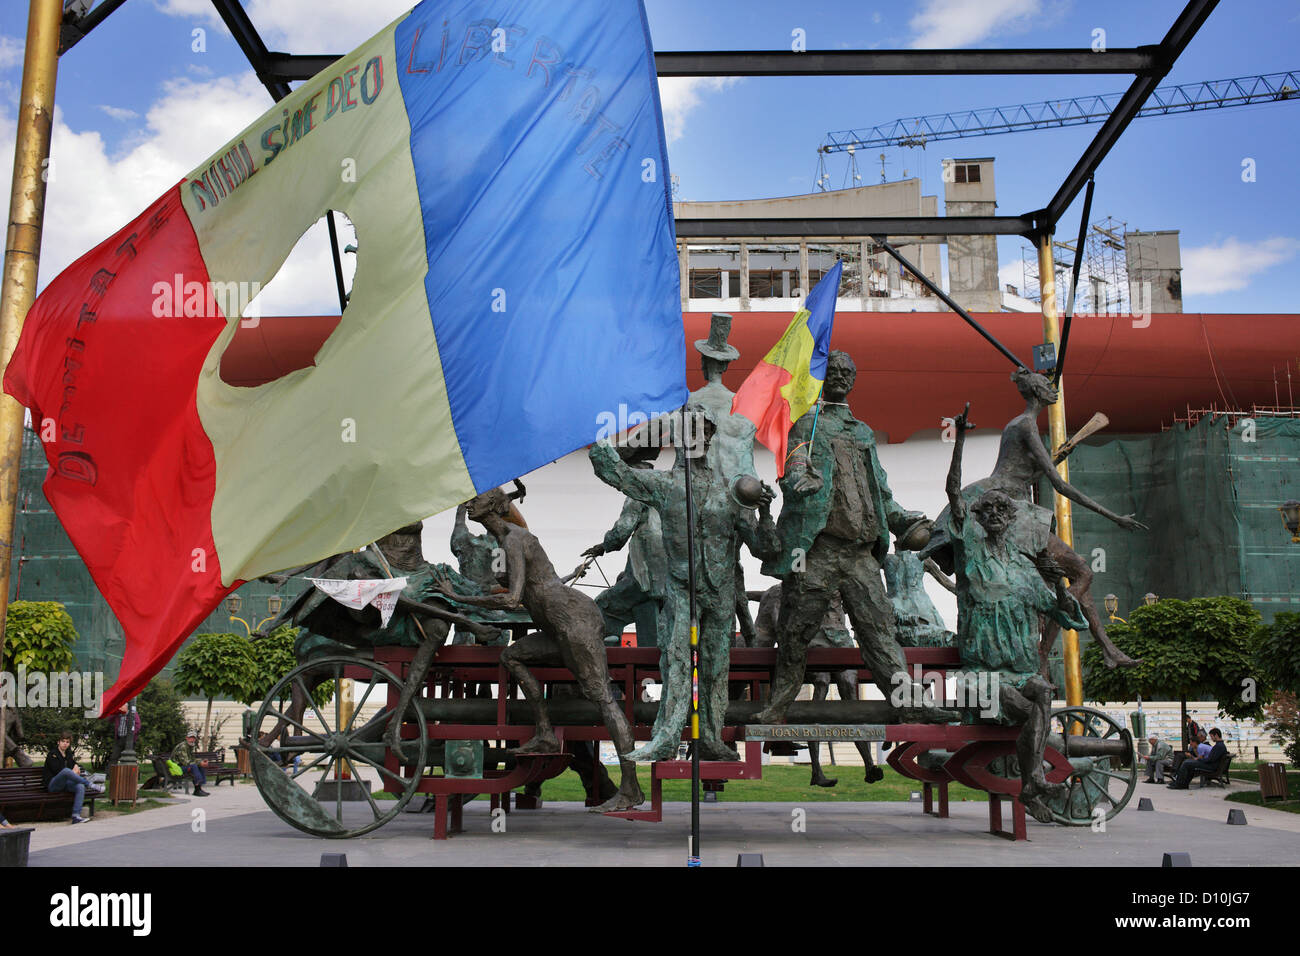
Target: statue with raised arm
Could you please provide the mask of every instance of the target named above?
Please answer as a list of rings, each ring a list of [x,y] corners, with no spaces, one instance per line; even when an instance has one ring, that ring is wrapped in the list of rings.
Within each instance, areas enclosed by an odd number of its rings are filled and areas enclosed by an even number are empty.
[[[658,641],[660,610],[666,589],[667,563],[659,514],[654,508],[629,496],[624,502],[619,518],[599,543],[585,550],[583,556],[591,559],[628,547],[627,564],[613,584],[595,598],[604,618],[606,635],[620,635],[627,624],[636,622],[638,646],[656,646]],[[658,448],[633,448],[619,449],[631,468],[652,471],[654,462],[648,456],[658,454]]]
[[[812,409],[793,425],[788,439],[791,452],[782,484],[783,500],[778,526],[780,554],[764,563],[763,572],[782,580],[777,667],[770,701],[752,723],[781,723],[804,682],[807,648],[821,629],[829,606],[837,594],[842,600],[864,661],[887,700],[910,699],[920,706],[899,706],[894,711],[899,722],[949,722],[960,715],[926,704],[924,694],[914,690],[896,634],[894,611],[882,581],[881,564],[888,550],[891,531],[909,545],[926,538],[924,514],[904,510],[893,497],[878,459],[872,429],[853,417],[846,400],[856,380],[856,366],[846,352],[830,352],[819,411]]]
[[[593,812],[607,812],[634,808],[644,800],[633,761],[627,757],[635,742],[627,719],[613,699],[605,651],[603,617],[592,598],[562,583],[536,536],[524,528],[507,522],[511,501],[499,487],[476,496],[468,505],[468,516],[484,525],[505,552],[507,592],[477,596],[458,592],[447,574],[436,575],[435,584],[442,594],[459,603],[477,607],[503,609],[525,607],[538,630],[503,649],[500,661],[520,684],[537,717],[535,736],[514,751],[518,754],[552,754],[562,752],[550,719],[541,686],[528,667],[553,663],[558,659],[573,675],[583,695],[598,707],[618,754],[622,773],[618,792]]]
[[[1067,589],[1061,570],[1044,551],[1036,566],[1012,537],[1019,508],[1001,489],[984,490],[970,504],[961,486],[961,464],[969,407],[954,418],[957,436],[946,486],[949,503],[948,530],[956,573],[959,612],[957,642],[964,674],[996,680],[999,722],[1023,726],[1015,745],[1023,782],[1019,799],[1036,821],[1053,822],[1049,803],[1066,792],[1065,784],[1048,784],[1043,771],[1043,755],[1048,733],[1052,687],[1039,672],[1039,614],[1046,616],[1066,627],[1083,627],[1080,603]]]
[[[776,529],[769,511],[775,493],[752,476],[735,476],[730,482],[710,464],[708,449],[717,436],[715,422],[697,406],[686,407],[696,441],[691,443],[691,491],[696,514],[695,555],[699,632],[700,759],[738,761],[738,752],[721,740],[729,691],[728,678],[737,598],[735,567],[742,542],[759,558],[776,554]],[[612,444],[602,440],[588,450],[596,475],[603,481],[655,509],[660,515],[669,568],[660,645],[663,692],[651,740],[631,755],[636,760],[666,760],[675,754],[689,715],[692,696],[686,494],[683,456],[671,472],[641,471],[628,467]]]
[[[1025,410],[1005,425],[993,473],[961,490],[967,506],[985,491],[998,490],[1015,502],[1016,512],[1008,538],[1033,562],[1046,551],[1052,566],[1061,568],[1068,579],[1070,593],[1079,601],[1088,629],[1101,646],[1105,663],[1110,667],[1140,664],[1120,650],[1110,640],[1089,592],[1094,575],[1088,563],[1055,534],[1054,511],[1031,502],[1031,488],[1042,478],[1046,478],[1057,493],[1129,530],[1147,529],[1131,515],[1118,515],[1078,490],[1061,477],[1041,439],[1037,423],[1039,415],[1058,400],[1058,391],[1045,376],[1020,368],[1010,376],[1027,404]],[[951,570],[951,550],[945,527],[945,514],[936,521],[936,533],[921,555],[934,558],[945,573]],[[1050,621],[1044,633],[1041,661],[1043,665],[1060,628]]]

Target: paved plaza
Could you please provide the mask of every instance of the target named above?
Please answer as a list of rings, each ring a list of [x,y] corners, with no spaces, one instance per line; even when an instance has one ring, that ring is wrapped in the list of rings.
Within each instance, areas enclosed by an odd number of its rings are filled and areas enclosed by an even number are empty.
[[[1165,851],[1190,851],[1194,866],[1300,865],[1300,815],[1226,802],[1222,790],[1173,792],[1159,786],[1140,785],[1132,803],[1101,832],[1028,823],[1029,842],[1015,844],[987,834],[987,804],[955,801],[947,821],[924,815],[918,803],[735,803],[705,804],[701,810],[703,864],[733,866],[740,852],[762,852],[766,865],[903,866],[1030,865],[1159,866]],[[322,852],[346,852],[349,866],[628,866],[681,866],[686,858],[690,816],[688,803],[667,804],[661,824],[630,822],[591,815],[578,803],[548,803],[538,811],[514,811],[506,818],[506,832],[494,832],[487,800],[479,797],[464,809],[464,832],[446,841],[432,841],[433,815],[406,812],[371,834],[341,842],[310,837],[288,826],[266,808],[255,785],[213,787],[209,798],[177,797],[164,807],[130,815],[104,816],[88,824],[43,823],[32,833],[30,863],[32,867],[177,865],[230,866],[270,865],[318,866]],[[1229,808],[1244,808],[1248,826],[1226,825]],[[794,832],[795,809],[806,810],[805,832]],[[1138,812],[1137,796],[1152,798],[1156,812]],[[195,833],[193,810],[204,810],[203,830]]]

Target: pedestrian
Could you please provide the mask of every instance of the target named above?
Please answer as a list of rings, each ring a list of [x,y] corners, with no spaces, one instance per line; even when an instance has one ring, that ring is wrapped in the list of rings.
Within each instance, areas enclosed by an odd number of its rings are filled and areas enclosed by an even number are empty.
[[[96,786],[84,772],[78,763],[72,745],[72,732],[64,731],[46,757],[44,768],[44,781],[46,789],[51,793],[70,792],[74,793],[71,820],[73,824],[89,822],[80,815],[86,793],[96,795],[104,792],[103,788]]]

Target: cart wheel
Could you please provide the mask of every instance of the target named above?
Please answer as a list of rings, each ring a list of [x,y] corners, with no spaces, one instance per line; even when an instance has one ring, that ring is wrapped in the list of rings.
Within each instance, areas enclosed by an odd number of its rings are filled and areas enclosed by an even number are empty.
[[[428,743],[425,716],[414,699],[402,716],[403,724],[414,724],[418,733],[404,747],[409,764],[390,753],[379,738],[392,715],[387,709],[363,726],[356,721],[368,698],[377,692],[386,700],[391,692],[400,693],[403,682],[386,669],[369,660],[346,656],[331,656],[300,663],[271,689],[255,719],[250,750],[254,779],[267,805],[285,822],[311,835],[329,838],[349,838],[373,831],[398,815],[416,791],[427,764]],[[368,767],[377,771],[384,790],[397,795],[397,799],[380,802],[363,786],[366,809],[358,811],[338,787],[333,799],[317,800],[316,789],[342,761],[356,769]],[[303,675],[314,672],[320,679],[334,679],[337,688],[346,668],[368,670],[367,686],[348,721],[342,720],[340,697],[335,695],[332,718],[309,698],[312,689]],[[296,687],[308,697],[308,710],[323,728],[318,732],[291,717],[279,703]],[[279,748],[264,747],[259,739],[281,719],[289,725],[291,733]],[[300,768],[292,767],[294,758],[301,758]],[[279,755],[285,763],[276,763],[271,755]]]
[[[1108,821],[1118,814],[1128,803],[1136,787],[1138,776],[1137,755],[1130,732],[1104,712],[1087,707],[1075,706],[1053,711],[1050,717],[1051,734],[1062,734],[1065,754],[1073,770],[1067,782],[1068,792],[1050,803],[1056,823],[1072,826],[1090,826],[1099,818],[1095,811],[1099,807],[1105,808],[1104,819]],[[1124,758],[1077,756],[1069,755],[1069,731],[1074,723],[1081,726],[1081,737],[1123,742],[1127,755],[1127,768]]]

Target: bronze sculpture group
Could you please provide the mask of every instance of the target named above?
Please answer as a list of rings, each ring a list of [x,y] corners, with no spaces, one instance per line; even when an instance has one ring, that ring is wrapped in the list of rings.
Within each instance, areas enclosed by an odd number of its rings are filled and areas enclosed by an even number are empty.
[[[996,686],[997,721],[1022,727],[1016,746],[1022,782],[1020,799],[1035,818],[1048,821],[1061,787],[1046,782],[1042,767],[1053,688],[1046,675],[1047,652],[1060,627],[1091,628],[1111,666],[1136,664],[1111,644],[1089,594],[1091,569],[1055,534],[1053,512],[1031,502],[1031,485],[1045,477],[1059,493],[1131,530],[1144,527],[1132,517],[1114,514],[1060,478],[1038,434],[1037,417],[1057,396],[1048,379],[1021,368],[1012,377],[1027,407],[1005,427],[993,474],[961,486],[967,411],[955,416],[956,438],[946,485],[949,505],[934,522],[894,501],[870,428],[848,410],[857,369],[847,353],[831,352],[820,402],[792,426],[778,521],[770,515],[775,493],[757,479],[753,465],[754,425],[731,412],[732,393],[721,384],[721,373],[738,354],[726,341],[731,317],[718,315],[707,340],[698,341],[706,384],[691,395],[673,437],[676,461],[671,469],[655,470],[658,447],[601,440],[588,450],[595,475],[627,498],[618,522],[563,581],[501,488],[482,493],[458,510],[453,545],[461,572],[422,561],[416,525],[377,543],[380,561],[388,550],[388,574],[373,566],[376,556],[336,556],[325,570],[336,576],[409,576],[398,606],[406,615],[398,642],[420,645],[402,697],[415,694],[452,623],[479,643],[498,643],[506,632],[488,626],[483,614],[525,614],[536,630],[504,648],[501,659],[534,708],[536,732],[515,754],[550,754],[559,751],[542,687],[529,668],[561,663],[571,671],[583,696],[597,705],[620,759],[621,785],[597,811],[626,810],[642,802],[635,762],[671,759],[678,751],[692,703],[686,458],[694,515],[695,603],[699,625],[699,753],[703,760],[739,760],[722,735],[729,692],[728,671],[732,645],[777,646],[778,659],[769,694],[753,724],[784,723],[787,709],[809,677],[820,700],[834,679],[842,698],[857,698],[856,671],[806,675],[809,646],[856,646],[899,723],[952,723],[972,716],[939,706],[908,675],[903,646],[957,647],[964,669],[989,676]],[[650,740],[637,748],[627,719],[611,691],[604,639],[633,621],[649,621],[660,650],[661,700]],[[319,635],[354,644],[372,640],[371,626],[308,593],[286,615]],[[631,554],[624,574],[596,600],[567,585],[594,557],[626,546]],[[739,552],[743,543],[781,583],[763,594],[756,626],[750,621]],[[958,596],[957,633],[948,631],[922,586],[927,573]],[[868,783],[882,778],[866,744],[859,743]],[[812,745],[813,785],[833,787]],[[483,525],[486,535],[470,535],[464,517]]]

